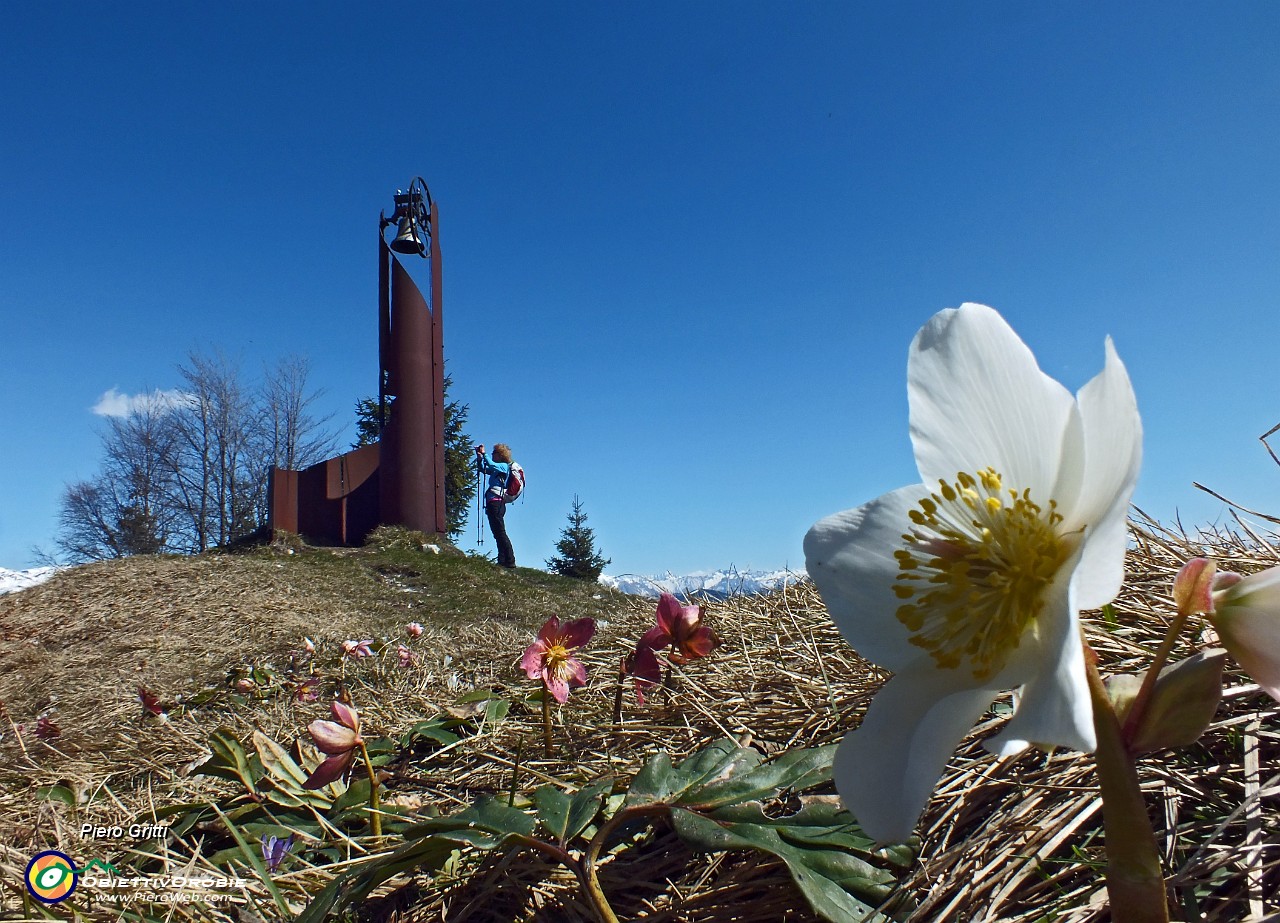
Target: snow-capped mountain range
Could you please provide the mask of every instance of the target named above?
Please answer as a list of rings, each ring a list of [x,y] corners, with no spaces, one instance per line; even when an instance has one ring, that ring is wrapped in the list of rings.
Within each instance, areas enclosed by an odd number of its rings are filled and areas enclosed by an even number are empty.
[[[51,566],[45,566],[22,571],[14,571],[0,567],[0,595],[19,590],[41,583],[51,578],[59,568]]]
[[[806,574],[789,570],[763,571],[746,571],[730,568],[725,570],[701,571],[684,575],[665,574],[648,576],[636,575],[600,576],[600,584],[624,593],[656,598],[666,591],[685,598],[698,595],[722,598],[734,595],[748,595],[771,591],[785,584],[803,579]],[[22,571],[14,571],[0,567],[0,595],[21,590],[49,580],[59,568],[45,566]]]
[[[789,583],[805,579],[806,573],[788,570],[762,571],[746,571],[730,568],[726,570],[701,571],[679,576],[670,573],[648,576],[636,575],[602,576],[598,579],[601,584],[624,593],[658,598],[665,591],[684,598],[701,595],[721,599],[731,596],[769,592]]]

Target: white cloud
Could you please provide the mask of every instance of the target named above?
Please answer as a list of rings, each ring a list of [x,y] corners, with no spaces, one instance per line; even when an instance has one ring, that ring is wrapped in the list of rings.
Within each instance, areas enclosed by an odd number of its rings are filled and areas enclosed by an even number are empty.
[[[192,403],[193,396],[178,389],[148,392],[132,395],[122,393],[113,387],[104,392],[92,408],[92,412],[96,415],[108,417],[125,417],[136,411],[151,410],[157,412],[163,412]]]

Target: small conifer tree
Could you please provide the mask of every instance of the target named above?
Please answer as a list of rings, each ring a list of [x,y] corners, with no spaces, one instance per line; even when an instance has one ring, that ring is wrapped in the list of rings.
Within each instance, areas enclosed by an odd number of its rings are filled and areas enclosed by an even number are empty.
[[[469,405],[450,399],[451,376],[446,375],[443,382],[445,403],[444,412],[446,527],[448,537],[456,539],[465,528],[471,502],[477,492],[472,438],[464,429],[469,413]],[[352,448],[378,443],[385,421],[377,397],[358,399],[356,406],[356,421],[357,439]],[[385,406],[388,412],[391,406],[389,401]]]
[[[587,518],[579,498],[575,494],[571,512],[568,516],[569,522],[556,546],[560,556],[546,560],[547,567],[552,571],[564,576],[590,581],[596,581],[603,569],[611,561],[602,556],[596,547],[593,530],[586,525]]]

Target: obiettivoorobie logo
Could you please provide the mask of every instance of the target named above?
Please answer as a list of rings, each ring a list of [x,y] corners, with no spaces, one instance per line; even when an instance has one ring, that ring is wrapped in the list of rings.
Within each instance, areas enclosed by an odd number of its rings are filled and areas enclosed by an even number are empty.
[[[31,859],[26,868],[25,881],[28,892],[39,901],[49,904],[59,903],[69,897],[75,890],[78,880],[78,872],[73,861],[65,854],[55,850],[48,850],[39,853]]]
[[[28,892],[38,900],[48,904],[56,904],[68,898],[76,889],[81,872],[70,857],[56,850],[48,850],[35,855],[28,864],[25,877]],[[95,858],[89,861],[83,872],[92,872],[95,868],[100,869],[108,876],[119,877],[119,871],[114,865]]]

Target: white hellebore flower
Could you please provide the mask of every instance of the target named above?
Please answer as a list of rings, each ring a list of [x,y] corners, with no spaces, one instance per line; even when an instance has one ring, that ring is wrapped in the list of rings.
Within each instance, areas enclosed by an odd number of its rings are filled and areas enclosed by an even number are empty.
[[[1030,350],[991,307],[969,304],[937,313],[914,337],[908,360],[910,431],[922,484],[902,488],[816,523],[804,539],[807,568],[845,639],[863,656],[895,672],[838,751],[833,774],[842,799],[869,835],[884,843],[907,840],[957,744],[1003,690],[1020,689],[1017,711],[988,749],[1009,756],[1032,744],[1093,750],[1096,744],[1077,613],[1113,600],[1123,580],[1127,508],[1141,461],[1141,423],[1127,372],[1107,338],[1104,369],[1074,396],[1040,370]]]

